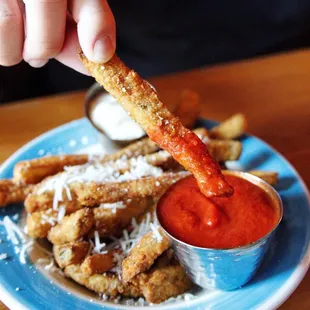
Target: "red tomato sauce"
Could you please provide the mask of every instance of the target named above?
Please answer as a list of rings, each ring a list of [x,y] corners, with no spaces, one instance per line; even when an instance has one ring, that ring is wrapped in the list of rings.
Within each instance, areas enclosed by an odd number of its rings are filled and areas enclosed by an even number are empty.
[[[193,176],[188,177],[179,181],[172,186],[159,201],[157,208],[158,219],[167,232],[178,239],[192,245],[206,248],[227,249],[247,245],[258,240],[273,230],[278,222],[280,215],[280,210],[275,207],[267,193],[261,188],[242,178],[230,175],[225,176],[227,181],[234,189],[234,194],[229,197],[207,198],[200,191],[196,181]]]

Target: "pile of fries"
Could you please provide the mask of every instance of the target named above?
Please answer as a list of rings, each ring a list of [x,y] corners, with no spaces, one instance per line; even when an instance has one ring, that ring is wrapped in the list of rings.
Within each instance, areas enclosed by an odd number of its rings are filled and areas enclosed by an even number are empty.
[[[171,155],[149,139],[145,138],[128,146],[113,154],[103,156],[73,155],[51,156],[20,162],[15,166],[13,178],[9,180],[0,180],[0,206],[6,206],[13,203],[24,203],[27,214],[27,232],[33,238],[47,238],[53,246],[54,259],[67,277],[92,291],[104,296],[137,298],[142,297],[149,303],[159,303],[184,293],[191,289],[193,285],[174,256],[170,243],[157,223],[154,213],[157,201],[170,185],[189,174]],[[246,120],[243,114],[236,114],[209,131],[203,128],[194,129],[195,133],[207,147],[210,154],[223,168],[225,161],[237,161],[242,152],[242,143],[238,140],[246,128]],[[184,106],[180,104],[176,113],[188,127],[194,126],[198,113],[184,113]],[[277,180],[277,174],[273,172],[251,171],[274,186]],[[188,92],[181,96],[189,96]],[[190,98],[197,99],[193,94]]]

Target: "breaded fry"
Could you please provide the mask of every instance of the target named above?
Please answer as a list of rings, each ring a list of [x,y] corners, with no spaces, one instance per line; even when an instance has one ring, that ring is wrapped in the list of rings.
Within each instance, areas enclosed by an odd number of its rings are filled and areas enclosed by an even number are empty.
[[[65,166],[73,166],[85,164],[90,161],[89,155],[85,154],[80,154],[76,155],[65,155],[49,156],[30,160],[22,161],[16,164],[14,168],[14,183],[31,184],[37,184],[45,178],[56,174],[63,171]],[[105,155],[98,159],[99,163],[104,163],[117,160],[124,157],[129,159],[133,157],[142,156],[153,153],[159,150],[158,146],[148,138],[141,139],[143,140],[135,142],[112,154]]]
[[[85,206],[96,206],[102,203],[111,203],[121,201],[125,201],[129,199],[136,199],[151,196],[160,196],[165,192],[168,187],[177,181],[189,175],[189,172],[179,172],[177,173],[165,173],[158,177],[145,177],[135,180],[113,183],[108,183],[98,184],[94,182],[86,183],[72,183],[70,187],[76,194],[80,203]]]
[[[135,217],[138,224],[142,223],[142,221],[146,220],[146,217],[149,216],[150,216],[150,221],[153,222],[154,222],[155,218],[155,212],[157,203],[159,199],[160,198],[155,198],[154,201],[154,203],[149,206],[145,211],[144,213],[136,217]]]
[[[194,91],[189,89],[184,89],[181,93],[179,102],[174,113],[181,121],[184,126],[191,129],[194,125],[199,115],[200,111],[200,98],[199,94]]]
[[[168,238],[164,234],[160,228],[157,230],[161,237],[161,240],[158,240],[158,238],[153,231],[149,233],[142,237],[132,249],[128,256],[122,261],[122,278],[123,282],[127,283],[138,274],[147,270],[151,267],[156,259],[165,251],[170,247],[170,242]]]
[[[272,186],[274,186],[277,184],[278,180],[278,173],[276,172],[270,171],[266,171],[252,170],[247,172],[262,179],[266,182]]]
[[[81,270],[84,275],[89,276],[96,274],[101,274],[110,270],[115,266],[114,257],[114,255],[115,251],[111,251],[105,254],[94,254],[85,258],[85,259],[81,265]]]
[[[58,211],[50,209],[48,210],[40,211],[32,213],[33,214],[28,214],[26,223],[28,232],[28,235],[32,237],[33,238],[46,238],[51,228],[57,224],[57,221]]]
[[[156,259],[152,268],[162,268],[171,264],[172,261],[175,260],[174,257],[174,252],[172,248],[170,248],[164,252]]]
[[[90,246],[89,242],[83,241],[78,241],[76,242],[71,243],[67,243],[60,245],[54,245],[53,247],[53,251],[54,257],[59,267],[63,269],[64,268],[69,265],[82,263],[89,250]]]
[[[27,196],[24,203],[26,211],[29,213],[40,211],[48,210],[53,208],[53,201],[54,193],[53,191],[49,191],[42,193],[38,193],[36,189],[34,189],[32,193]],[[71,194],[72,198],[70,201],[65,194],[64,192],[63,196],[63,200],[58,204],[64,206],[66,209],[66,214],[70,214],[82,208],[82,206],[77,199],[76,195],[72,191]]]
[[[96,274],[91,276],[87,276],[83,274],[79,265],[70,265],[66,267],[64,271],[66,276],[72,279],[76,282],[97,293],[104,294],[108,296],[116,296],[120,294],[127,297],[141,297],[142,295],[140,288],[130,284],[125,284],[121,282],[116,274],[112,274],[108,273],[104,274]]]
[[[147,82],[141,79],[137,73],[127,68],[123,62],[115,55],[105,64],[99,64],[89,61],[80,51],[80,57],[86,67],[96,80],[100,84],[120,103],[141,126],[147,133],[151,140],[167,151],[186,169],[193,173],[202,192],[207,196],[227,196],[233,194],[233,189],[226,181],[217,162],[214,161],[208,152],[207,148],[197,136],[191,131],[185,128],[177,117],[174,117],[160,100],[157,94]]]
[[[235,139],[241,136],[246,131],[247,127],[247,122],[246,118],[243,114],[239,113],[235,114],[223,122],[216,126],[210,130],[210,137],[216,139],[226,139],[228,140]]]
[[[48,234],[48,238],[51,243],[56,244],[62,244],[76,241],[88,233],[94,224],[94,215],[92,210],[88,208],[84,208],[75,212],[68,216],[65,216],[60,224],[58,224],[51,229]]]
[[[143,157],[133,158],[129,160],[124,160],[108,162],[102,165],[97,165],[77,166],[73,168],[83,172],[92,167],[100,167],[104,169],[112,170],[116,173],[123,174],[138,166],[141,167],[146,163],[155,167],[160,166],[164,169],[169,169],[176,166],[177,164],[173,159],[170,154],[165,151],[161,151],[156,153],[147,155]],[[74,177],[73,169],[68,171],[63,172],[47,178],[35,186],[32,192],[25,201],[26,210],[30,213],[41,210],[45,210],[53,207],[53,203],[55,192],[54,188],[55,188],[58,181],[61,184],[65,184],[64,180],[69,176]],[[68,210],[76,211],[82,207],[79,203],[70,183],[66,188],[63,185],[61,199],[58,203],[65,204]],[[70,200],[68,197],[68,189],[70,192]],[[52,184],[56,183],[52,186],[46,184]]]
[[[166,170],[166,169],[170,169],[174,168],[179,165],[168,152],[164,151],[159,151],[159,152],[147,155],[144,157],[148,164],[149,164],[156,167],[160,167]]]
[[[35,184],[39,182],[43,179],[48,176],[54,175],[63,170],[65,166],[80,165],[86,163],[88,160],[88,155],[61,155],[57,156],[51,156],[22,161],[16,164],[14,168],[14,182],[26,184]]]
[[[129,158],[131,158],[140,156],[144,156],[158,151],[159,150],[159,146],[148,138],[149,137],[146,137],[127,146],[117,152],[111,155],[117,154],[117,158],[111,159],[114,160],[124,157]]]
[[[36,194],[36,190],[34,188],[33,192],[26,197],[24,204],[26,211],[29,213],[51,209],[53,206],[53,197],[54,193],[50,192],[48,192],[41,194],[40,195]]]
[[[206,143],[210,153],[214,159],[220,162],[227,161],[231,161],[239,159],[240,156],[242,152],[242,144],[240,141],[228,140],[211,140],[211,139]]]
[[[193,130],[193,131],[199,138],[200,139],[203,141],[208,138],[209,138],[209,134],[206,128],[202,127],[200,127]]]
[[[0,207],[3,207],[13,203],[20,203],[24,202],[25,199],[28,194],[33,190],[33,186],[29,185],[15,184],[12,180],[8,179],[2,179],[4,180],[0,180]]]
[[[144,297],[148,302],[153,303],[159,303],[165,301],[171,297],[175,297],[179,295],[184,293],[192,288],[193,284],[187,276],[183,268],[178,264],[173,264],[169,265],[165,265],[162,267],[157,267],[153,268],[148,272],[141,273],[132,280],[132,284],[140,288]]]
[[[94,231],[97,231],[100,237],[107,237],[113,235],[117,235],[122,232],[122,229],[128,226],[132,218],[144,213],[148,206],[152,204],[153,200],[151,197],[146,197],[144,198],[131,200],[124,203],[127,206],[123,209],[116,209],[115,213],[112,209],[108,209],[103,206],[93,209],[95,221],[95,223],[93,227],[89,233],[89,236],[93,236]]]
[[[180,265],[170,265],[162,267],[158,267],[154,268],[147,273],[141,273],[133,279],[132,283],[122,283],[118,278],[116,274],[107,273],[88,276],[82,273],[80,265],[70,265],[65,267],[64,271],[66,276],[72,279],[76,282],[97,293],[103,294],[114,297],[121,295],[127,297],[144,297],[149,303],[159,303],[165,301],[171,297],[175,297],[191,289],[193,285]]]

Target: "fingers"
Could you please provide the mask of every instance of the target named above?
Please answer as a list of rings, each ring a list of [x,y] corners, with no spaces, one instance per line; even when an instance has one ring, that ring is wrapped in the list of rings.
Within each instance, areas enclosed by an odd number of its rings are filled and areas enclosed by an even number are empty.
[[[0,65],[5,66],[11,66],[19,63],[22,59],[23,42],[24,38],[23,24],[23,20],[21,12],[17,1],[13,0],[0,0]]]
[[[107,62],[114,54],[116,45],[115,40],[115,20],[108,4],[106,0],[69,0],[69,9],[78,25],[78,34],[80,45],[86,57],[95,62]]]
[[[86,75],[90,75],[89,74],[87,70],[79,58],[77,51],[79,50],[80,45],[78,40],[77,29],[75,22],[72,22],[68,21],[67,24],[66,28],[65,41],[63,47],[61,51],[55,58],[60,62],[67,66],[72,68],[77,71]]]
[[[26,61],[34,67],[42,67],[50,58],[54,58],[61,50],[63,45],[65,32],[67,0],[25,0],[26,22],[26,40],[25,40],[23,56]]]

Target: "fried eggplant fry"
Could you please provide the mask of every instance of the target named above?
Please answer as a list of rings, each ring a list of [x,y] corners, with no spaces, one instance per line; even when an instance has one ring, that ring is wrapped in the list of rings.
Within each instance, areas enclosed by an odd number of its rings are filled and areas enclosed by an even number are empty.
[[[105,64],[99,64],[89,61],[81,50],[80,57],[85,66],[93,77],[119,102],[141,126],[147,133],[151,140],[167,151],[183,166],[194,175],[201,190],[207,197],[214,196],[228,196],[233,194],[233,189],[226,181],[221,171],[219,164],[212,159],[204,143],[191,131],[185,128],[177,117],[173,116],[166,107],[160,100],[155,90],[135,72],[131,70],[115,55]]]
[[[81,270],[84,275],[89,276],[96,274],[101,274],[110,270],[115,266],[114,255],[115,251],[111,251],[105,254],[94,254],[89,256],[85,258],[81,265]]]
[[[134,285],[140,287],[141,290],[144,297],[148,302],[157,304],[166,300],[171,297],[175,297],[179,295],[184,293],[192,288],[193,284],[187,276],[183,268],[180,265],[176,264],[157,268],[153,268],[153,269],[146,273],[141,273],[134,278],[132,282]]]
[[[130,200],[124,203],[125,208],[119,209],[114,210],[110,208],[105,208],[104,205],[93,209],[95,221],[95,223],[88,235],[93,238],[94,231],[97,231],[100,237],[108,237],[112,235],[116,236],[121,233],[123,228],[127,227],[130,223],[131,219],[136,217],[144,213],[147,209],[153,202],[153,197],[145,197],[145,198]]]
[[[57,226],[52,227],[48,234],[48,238],[51,243],[56,244],[62,244],[76,241],[88,233],[94,224],[94,215],[93,210],[88,208],[84,208],[75,212],[68,216],[65,216],[60,224],[55,225]]]
[[[266,182],[272,186],[274,186],[277,184],[278,180],[278,174],[277,172],[269,171],[252,170],[247,172],[262,179]]]
[[[113,183],[107,183],[99,184],[94,182],[86,183],[72,183],[70,187],[76,194],[80,203],[85,206],[91,207],[100,205],[102,203],[111,203],[121,201],[125,201],[129,199],[136,199],[151,196],[157,197],[162,195],[170,185],[190,174],[188,172],[182,171],[183,172],[171,173],[167,172],[158,177],[145,177],[135,180]]]
[[[175,260],[174,256],[174,252],[172,248],[170,248],[164,252],[156,259],[152,268],[162,268],[169,265]]]
[[[35,212],[31,214],[28,214],[26,222],[28,232],[29,233],[27,234],[33,238],[46,238],[51,228],[57,224],[57,221],[58,211],[50,209],[49,210],[39,211]]]
[[[213,158],[219,162],[231,161],[238,160],[242,152],[242,144],[240,141],[228,140],[211,140],[211,139],[206,143],[209,151]]]
[[[181,121],[183,125],[187,128],[191,129],[195,124],[199,115],[200,111],[200,98],[199,94],[194,91],[189,89],[186,89],[181,92],[180,99],[177,105],[176,109],[174,113]]]
[[[72,279],[76,282],[97,293],[104,294],[108,296],[116,297],[120,294],[126,297],[141,297],[142,295],[140,288],[130,284],[125,284],[121,282],[116,274],[107,273],[103,274],[97,274],[90,276],[86,276],[81,270],[80,264],[66,266],[64,270],[66,276]]]
[[[149,233],[142,237],[132,249],[128,256],[122,261],[122,278],[123,282],[127,283],[138,274],[142,272],[147,271],[153,264],[156,259],[165,251],[170,247],[170,242],[168,238],[164,234],[159,227],[158,233],[162,237],[160,241],[153,231]]]
[[[15,203],[22,203],[26,199],[27,195],[31,193],[33,189],[33,186],[29,185],[15,184],[12,180],[8,179],[2,179],[4,180],[0,180],[0,207],[2,207]]]
[[[57,156],[51,156],[33,159],[19,162],[15,165],[13,175],[14,182],[18,183],[27,184],[35,184],[39,182],[43,179],[48,176],[54,175],[63,170],[65,166],[80,165],[86,163],[88,160],[88,155],[61,155]]]
[[[82,153],[77,155],[67,155],[49,156],[30,160],[22,161],[15,165],[14,170],[14,182],[24,184],[36,184],[40,182],[45,178],[56,174],[63,171],[66,166],[73,166],[85,164],[91,160],[90,156]],[[117,160],[122,158],[126,158],[128,159],[133,157],[144,156],[155,152],[159,150],[158,146],[148,138],[146,138],[139,141],[135,142],[112,154],[105,155],[97,159],[100,163],[104,163]]]
[[[62,269],[66,267],[67,266],[74,264],[81,264],[85,258],[88,253],[90,248],[90,244],[88,242],[84,241],[77,241],[77,242],[61,244],[62,245],[54,245],[53,248],[53,252],[55,260],[60,268]]]
[[[246,118],[243,114],[239,113],[235,114],[223,122],[216,126],[210,130],[210,137],[216,139],[225,140],[229,140],[238,138],[243,134],[244,134],[247,128],[247,122]]]
[[[39,192],[35,189],[34,189],[31,194],[29,194],[25,200],[24,206],[25,205],[26,212],[31,213],[41,211],[48,210],[53,208],[53,203],[54,193],[53,191],[49,191],[42,193],[37,193]],[[65,191],[63,191],[63,199],[59,204],[60,206],[64,206],[66,209],[66,214],[70,214],[82,208],[83,207],[79,202],[77,199],[76,195],[71,190],[71,199],[70,201],[66,195]]]
[[[170,169],[176,166],[177,164],[173,159],[170,154],[165,151],[161,151],[156,153],[147,155],[143,157],[133,158],[129,160],[124,160],[108,162],[100,166],[104,169],[106,166],[109,170],[113,169],[117,173],[123,174],[129,171],[133,167],[142,166],[146,163],[155,167],[159,166],[164,169]],[[45,210],[53,207],[54,193],[53,187],[49,188],[45,185],[58,180],[61,182],[68,176],[69,171],[59,173],[53,176],[47,178],[35,186],[30,195],[28,195],[25,201],[25,205],[27,212],[32,213],[41,210]],[[77,200],[74,191],[71,190],[72,186],[69,184],[67,188],[63,186],[60,204],[65,204],[68,210],[72,208],[72,212],[77,210],[82,207]],[[96,166],[98,165],[89,165],[85,166],[76,166],[74,167],[81,170]],[[70,200],[68,196],[67,190],[70,190]]]
[[[175,297],[191,289],[193,285],[180,265],[174,264],[161,267],[156,267],[146,273],[141,273],[134,278],[132,282],[124,283],[119,280],[116,274],[107,273],[101,274],[97,274],[90,276],[86,276],[81,270],[80,264],[66,266],[64,270],[66,277],[70,278],[81,285],[97,293],[113,297],[120,295],[127,297],[131,297],[135,298],[140,297],[144,297],[149,303],[159,303],[165,301],[171,297]]]

